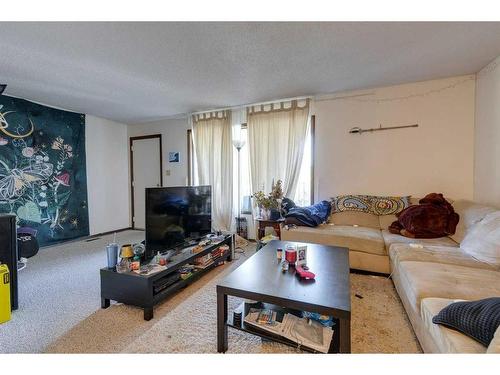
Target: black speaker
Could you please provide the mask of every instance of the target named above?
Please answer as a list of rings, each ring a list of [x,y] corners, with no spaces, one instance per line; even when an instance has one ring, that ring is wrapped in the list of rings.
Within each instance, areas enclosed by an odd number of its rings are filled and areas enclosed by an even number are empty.
[[[16,222],[16,216],[8,214],[0,214],[0,262],[7,265],[10,271],[11,301],[11,306],[12,310],[16,310],[18,307],[18,291],[17,268],[17,262],[18,258],[17,249]]]

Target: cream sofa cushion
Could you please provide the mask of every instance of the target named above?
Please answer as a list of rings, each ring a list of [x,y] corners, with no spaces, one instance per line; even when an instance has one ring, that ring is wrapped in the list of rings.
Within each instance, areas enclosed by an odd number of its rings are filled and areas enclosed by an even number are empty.
[[[379,218],[379,223],[380,229],[385,230],[383,229],[387,230],[392,223],[397,220],[397,219],[396,215],[381,215],[377,218]]]
[[[346,247],[352,250],[381,255],[386,255],[384,243],[380,230],[372,228],[364,227],[343,226],[339,225],[324,224],[314,228],[301,226],[287,230],[282,230],[281,234],[283,240],[287,240],[322,244],[326,245]]]
[[[444,308],[450,304],[461,300],[458,300],[439,298],[426,298],[421,301],[421,307],[420,312],[423,323],[429,334],[435,343],[438,349],[442,353],[486,353],[486,348],[482,344],[460,332],[432,322],[432,318],[440,312]]]
[[[390,274],[390,264],[389,257],[385,255],[372,254],[358,251],[354,250],[350,250],[349,253],[350,268],[359,270],[363,270],[371,272],[375,272],[385,274]]]
[[[491,270],[474,268],[457,265],[415,261],[403,261],[395,264],[402,284],[408,297],[409,301],[418,312],[420,308],[420,303],[423,298],[434,297],[454,299],[476,300],[500,295],[500,272]]]
[[[369,228],[380,229],[379,217],[373,214],[369,213],[354,211],[344,211],[342,212],[335,212],[330,215],[329,223],[332,223],[338,225],[344,225],[351,226],[356,225]]]
[[[395,214],[393,215],[380,215],[379,218],[379,224],[381,229],[388,229],[388,228],[393,222],[397,220],[397,218]],[[411,206],[412,205],[416,205],[421,198],[418,198],[410,197],[409,201]]]
[[[410,197],[410,205],[415,205],[419,204],[420,199],[423,199],[420,197]]]
[[[493,339],[487,349],[487,353],[490,354],[500,354],[500,325],[495,332]]]
[[[500,267],[500,210],[487,215],[479,222],[469,229],[461,243],[460,247],[467,253],[478,260],[496,265]]]
[[[429,239],[423,239],[409,238],[404,236],[390,233],[387,229],[382,230],[382,235],[387,249],[389,249],[392,244],[402,243],[409,244],[416,244],[426,246],[441,246],[458,247],[458,244],[449,237],[445,237]]]
[[[408,244],[397,243],[392,245],[389,250],[390,260],[395,263],[406,261],[415,261],[436,263],[457,265],[481,269],[497,270],[496,268],[490,264],[478,261],[466,253],[458,247],[440,246],[432,246],[426,245],[421,248],[416,248],[412,247]]]
[[[461,217],[457,226],[455,234],[450,236],[452,239],[458,243],[461,243],[468,229],[480,221],[488,214],[497,211],[495,208],[483,205],[478,204],[474,202],[466,200],[458,200],[453,203],[454,210]]]

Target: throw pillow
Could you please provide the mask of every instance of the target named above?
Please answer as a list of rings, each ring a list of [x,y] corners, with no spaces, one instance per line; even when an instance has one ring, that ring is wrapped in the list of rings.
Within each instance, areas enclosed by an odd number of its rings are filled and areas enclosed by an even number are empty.
[[[398,197],[393,197],[361,195],[342,195],[332,198],[332,212],[355,211],[370,213],[376,215],[390,215],[398,213],[410,205],[409,200],[410,196]]]
[[[471,227],[460,244],[460,248],[477,260],[495,265],[500,266],[500,210],[487,215],[480,221]]]
[[[455,211],[460,217],[459,223],[457,225],[455,234],[450,236],[456,243],[461,243],[466,233],[472,226],[480,221],[488,214],[497,211],[495,208],[478,204],[474,202],[466,200],[458,200],[452,203],[452,204]]]
[[[372,200],[372,212],[375,214],[380,216],[385,215],[391,215],[399,213],[410,205],[409,200],[411,196],[406,196],[402,197],[374,197]]]
[[[440,311],[437,315],[433,317],[433,323],[443,325],[463,333],[479,342],[487,347],[493,339],[495,332],[500,325],[500,297],[493,297],[475,301],[456,302],[449,305]]]

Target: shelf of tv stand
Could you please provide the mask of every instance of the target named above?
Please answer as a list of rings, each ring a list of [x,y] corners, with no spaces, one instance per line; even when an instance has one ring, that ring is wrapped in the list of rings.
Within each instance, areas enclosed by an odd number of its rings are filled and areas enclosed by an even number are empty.
[[[170,295],[192,283],[200,278],[214,268],[217,267],[219,262],[228,260],[230,256],[230,251],[226,251],[223,255],[216,258],[214,258],[214,262],[203,269],[199,269],[195,272],[189,277],[185,279],[181,279],[175,282],[158,293],[154,294],[154,298],[155,302],[159,302]]]
[[[110,299],[119,302],[139,307],[144,309],[144,319],[149,320],[153,318],[153,309],[155,305],[185,287],[197,280],[203,275],[216,267],[217,263],[226,260],[231,261],[234,248],[234,235],[230,234],[225,236],[224,240],[205,246],[202,251],[195,253],[184,253],[180,252],[172,257],[170,262],[164,270],[148,275],[143,275],[133,272],[119,273],[113,269],[103,268],[100,270],[101,282],[101,304],[102,308],[106,308],[110,306]],[[192,263],[194,259],[201,257],[210,253],[222,245],[229,245],[230,249],[219,257],[215,258],[213,263],[203,269],[199,269],[186,279],[181,279],[176,281],[157,293],[154,293],[154,288],[161,279],[167,278],[179,270],[182,266]]]

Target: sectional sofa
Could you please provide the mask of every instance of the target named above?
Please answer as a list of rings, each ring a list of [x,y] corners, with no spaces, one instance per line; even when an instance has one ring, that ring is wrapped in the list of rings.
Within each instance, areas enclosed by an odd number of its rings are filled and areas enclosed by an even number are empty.
[[[349,251],[351,269],[390,274],[415,332],[425,353],[484,353],[488,351],[499,352],[498,344],[492,344],[489,349],[470,338],[454,330],[432,323],[432,317],[447,305],[457,300],[475,300],[489,297],[500,296],[500,228],[499,224],[500,213],[498,209],[477,204],[473,202],[461,200],[452,203],[456,212],[461,216],[455,235],[434,239],[413,239],[390,233],[387,228],[395,219],[394,215],[379,216],[368,213],[349,211],[333,213],[327,223],[315,228],[299,227],[289,229],[283,228],[281,235],[283,240],[317,243],[347,247]],[[481,236],[488,238],[485,254],[481,254]],[[412,199],[412,204],[417,203],[418,199]],[[471,246],[474,250],[471,254]]]

